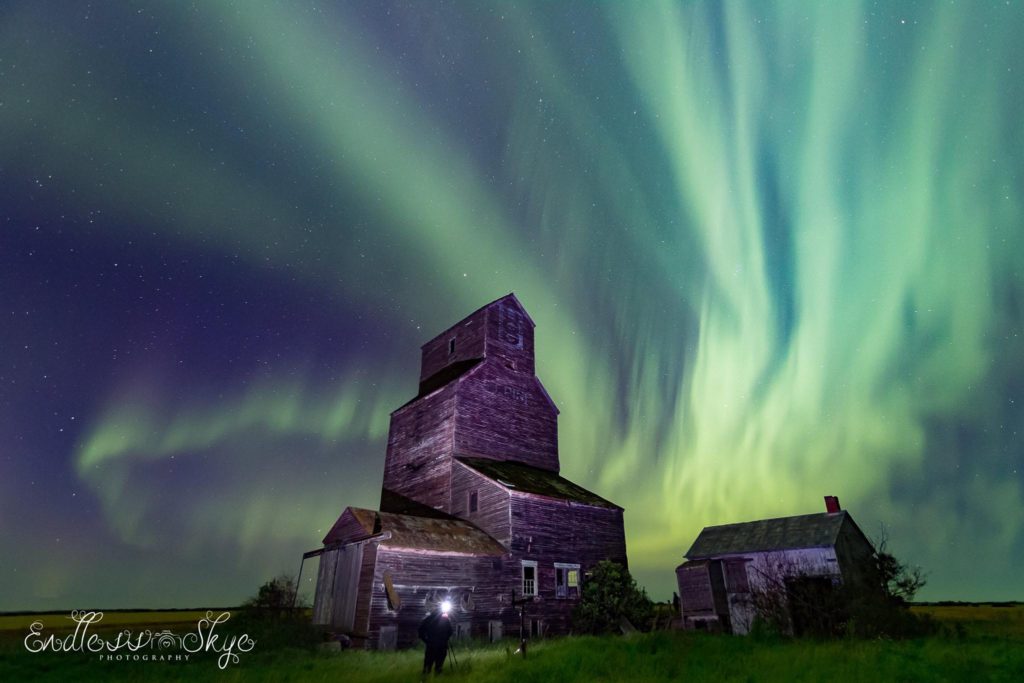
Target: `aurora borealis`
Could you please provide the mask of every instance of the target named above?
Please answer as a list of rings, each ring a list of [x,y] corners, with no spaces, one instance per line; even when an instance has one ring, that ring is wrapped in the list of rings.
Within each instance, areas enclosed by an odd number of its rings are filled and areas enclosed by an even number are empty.
[[[514,290],[537,324],[538,374],[559,406],[562,474],[624,506],[631,569],[657,600],[672,594],[675,567],[702,526],[823,510],[822,495],[835,494],[870,536],[884,523],[895,554],[930,573],[922,599],[1022,600],[1024,551],[1024,126],[1024,8],[1019,2],[547,3],[8,2],[0,12],[0,460],[0,609],[235,605],[274,573],[293,572],[346,505],[377,506],[389,413],[415,394],[420,344],[488,301]]]

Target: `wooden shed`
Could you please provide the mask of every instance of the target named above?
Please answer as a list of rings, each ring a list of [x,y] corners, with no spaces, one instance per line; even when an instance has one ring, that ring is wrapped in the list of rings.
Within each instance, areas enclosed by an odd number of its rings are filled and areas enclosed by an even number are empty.
[[[314,608],[314,622],[351,636],[370,647],[387,648],[414,645],[418,622],[444,599],[453,602],[452,616],[458,635],[496,638],[519,634],[521,622],[532,636],[568,632],[587,569],[605,558],[626,564],[622,508],[560,476],[557,429],[558,409],[534,372],[534,323],[512,293],[479,309],[423,346],[417,396],[392,412],[379,511],[347,507],[323,540],[323,547],[305,554],[320,557]],[[521,616],[518,607],[524,597],[529,599]]]
[[[685,555],[686,561],[676,569],[683,623],[686,628],[722,631],[741,634],[748,632],[755,616],[753,593],[772,591],[819,595],[824,601],[837,586],[846,583],[866,583],[872,581],[874,548],[847,511],[840,509],[837,497],[827,496],[826,512],[724,525],[705,527]],[[802,629],[801,600],[789,600],[793,628],[798,632]]]

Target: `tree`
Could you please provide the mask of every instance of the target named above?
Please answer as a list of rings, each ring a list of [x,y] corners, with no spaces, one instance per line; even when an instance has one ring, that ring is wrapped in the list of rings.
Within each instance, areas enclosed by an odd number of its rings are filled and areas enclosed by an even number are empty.
[[[243,605],[256,615],[255,616],[263,618],[277,619],[290,613],[293,607],[306,607],[296,599],[297,586],[294,579],[288,575],[280,575],[263,584],[259,589],[257,595],[251,598]]]
[[[603,560],[596,565],[583,582],[581,599],[573,614],[573,627],[577,632],[597,634],[615,633],[627,627],[626,622],[637,628],[645,630],[649,627],[653,612],[653,604],[643,589],[639,588],[627,569],[619,563]]]
[[[912,601],[918,591],[926,585],[927,581],[924,573],[920,567],[908,565],[900,561],[887,550],[888,540],[887,535],[883,529],[882,535],[876,546],[876,550],[873,557],[883,592],[890,601],[898,605],[903,606]]]
[[[256,595],[245,601],[237,618],[230,623],[229,632],[245,633],[260,643],[261,650],[282,647],[314,647],[322,641],[323,637],[321,630],[311,625],[307,602],[300,597],[296,600],[297,584],[291,576],[282,574],[261,585]]]

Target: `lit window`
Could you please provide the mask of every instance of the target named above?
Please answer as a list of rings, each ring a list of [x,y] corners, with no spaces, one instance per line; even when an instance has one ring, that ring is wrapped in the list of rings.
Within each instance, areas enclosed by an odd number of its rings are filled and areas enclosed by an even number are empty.
[[[537,561],[522,560],[522,576],[523,582],[522,594],[525,596],[537,596]]]
[[[575,564],[555,563],[556,593],[556,598],[579,598],[580,570],[580,564]]]

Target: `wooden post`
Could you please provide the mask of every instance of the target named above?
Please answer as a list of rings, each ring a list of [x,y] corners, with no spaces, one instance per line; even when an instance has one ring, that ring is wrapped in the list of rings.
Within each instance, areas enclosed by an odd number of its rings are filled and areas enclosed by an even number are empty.
[[[533,600],[533,596],[525,596],[517,601],[513,590],[512,595],[512,605],[519,608],[520,616],[520,646],[518,651],[525,659],[527,650],[527,637],[525,631],[525,605]]]
[[[292,612],[295,609],[297,601],[298,594],[300,589],[300,584],[304,563],[306,556],[304,555],[300,563],[300,568],[298,574],[296,578],[295,587],[295,591],[293,595],[293,601],[291,606]]]

